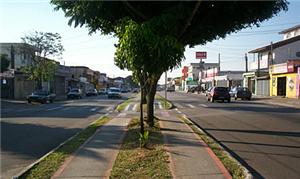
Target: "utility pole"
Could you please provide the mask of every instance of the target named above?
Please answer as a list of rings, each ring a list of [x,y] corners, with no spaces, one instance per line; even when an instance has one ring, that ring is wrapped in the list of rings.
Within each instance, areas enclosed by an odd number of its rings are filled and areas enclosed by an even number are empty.
[[[247,53],[245,53],[245,72],[248,72],[248,60]]]
[[[220,70],[220,53],[218,53],[218,66],[219,64],[218,69],[218,73]]]
[[[166,103],[167,99],[167,70],[165,73],[165,100],[166,98],[165,103],[165,109],[167,106],[167,101]]]

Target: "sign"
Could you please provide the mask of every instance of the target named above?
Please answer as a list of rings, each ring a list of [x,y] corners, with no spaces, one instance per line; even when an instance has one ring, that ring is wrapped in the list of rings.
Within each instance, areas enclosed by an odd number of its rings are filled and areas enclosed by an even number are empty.
[[[196,52],[196,59],[206,59],[207,57],[207,52]]]
[[[287,63],[281,63],[283,64],[279,64],[273,65],[273,74],[283,73],[287,73],[288,72]]]

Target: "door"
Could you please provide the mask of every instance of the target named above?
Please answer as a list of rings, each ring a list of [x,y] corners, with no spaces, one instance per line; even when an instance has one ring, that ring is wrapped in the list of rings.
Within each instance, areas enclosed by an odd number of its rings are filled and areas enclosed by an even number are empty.
[[[286,96],[286,77],[278,77],[277,80],[277,96]]]

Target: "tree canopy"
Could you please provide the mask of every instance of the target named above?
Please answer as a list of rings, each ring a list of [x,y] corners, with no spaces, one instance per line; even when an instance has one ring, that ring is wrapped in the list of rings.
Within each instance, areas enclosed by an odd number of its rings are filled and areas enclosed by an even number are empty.
[[[52,0],[56,10],[62,9],[66,17],[70,17],[69,24],[74,24],[75,27],[84,25],[89,28],[90,33],[99,31],[103,34],[114,34],[119,40],[115,54],[115,62],[121,69],[125,68],[132,71],[134,76],[138,78],[142,86],[146,86],[147,100],[147,116],[151,126],[153,123],[154,115],[153,112],[153,104],[157,83],[162,73],[178,66],[184,58],[184,50],[186,46],[192,47],[196,45],[201,45],[219,38],[224,38],[229,34],[250,26],[258,25],[263,21],[272,17],[277,14],[282,10],[287,10],[287,1],[283,0],[267,1],[200,1],[202,0],[194,1],[68,1]],[[143,125],[141,112],[141,125]]]
[[[2,73],[8,70],[8,69],[10,62],[8,58],[8,55],[6,54],[1,54],[1,73]]]

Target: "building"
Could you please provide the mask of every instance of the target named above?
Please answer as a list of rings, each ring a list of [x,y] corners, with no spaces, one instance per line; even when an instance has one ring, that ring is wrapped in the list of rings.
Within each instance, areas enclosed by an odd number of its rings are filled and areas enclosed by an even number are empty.
[[[71,82],[73,82],[77,81],[76,86],[71,86],[73,87],[82,89],[83,93],[84,93],[90,89],[94,89],[95,88],[94,79],[94,71],[85,66],[70,66],[71,71],[71,75],[72,79]],[[69,88],[71,85],[72,84],[69,84]]]
[[[29,94],[33,92],[35,88],[35,84],[33,80],[28,80],[28,75],[21,72],[21,68],[26,66],[32,64],[34,59],[34,55],[36,51],[34,47],[30,45],[23,43],[0,43],[0,51],[1,55],[5,55],[10,62],[8,70],[0,74],[1,80],[1,98],[19,99],[23,99]]]
[[[278,34],[283,34],[283,40],[275,43],[270,43],[269,45],[262,47],[250,51],[248,52],[254,54],[254,58],[257,57],[254,61],[249,64],[250,68],[250,72],[243,74],[244,78],[244,86],[252,90],[255,95],[270,96],[274,96],[276,90],[276,96],[286,96],[287,92],[283,93],[279,92],[284,89],[280,89],[274,90],[274,79],[277,75],[278,68],[282,68],[282,72],[286,73],[283,68],[287,67],[287,64],[293,62],[291,63],[298,64],[294,61],[300,60],[300,24],[291,28],[282,31]],[[276,88],[282,86],[281,81],[279,86],[276,85]],[[275,75],[271,74],[275,71]],[[279,93],[277,95],[277,90]]]

